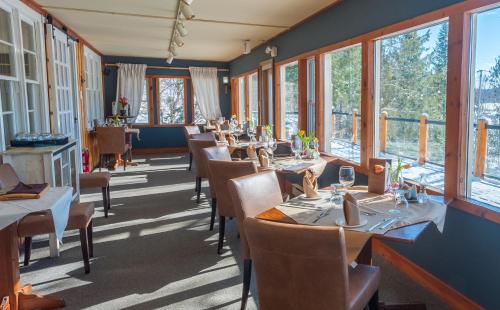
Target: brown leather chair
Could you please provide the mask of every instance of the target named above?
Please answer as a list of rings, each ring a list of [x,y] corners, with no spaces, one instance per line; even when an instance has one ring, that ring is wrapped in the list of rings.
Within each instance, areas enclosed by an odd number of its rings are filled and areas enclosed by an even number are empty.
[[[126,135],[124,127],[96,127],[96,133],[98,146],[98,150],[100,157],[100,163],[99,170],[100,172],[103,164],[104,155],[110,155],[119,154],[123,156],[126,155],[124,159],[124,171],[126,168],[127,160],[131,160],[131,146],[126,141]]]
[[[94,172],[88,173],[80,174],[79,180],[80,188],[101,188],[102,192],[103,200],[103,206],[106,219],[108,216],[108,211],[111,207],[110,198],[110,191],[109,184],[111,176],[110,172]]]
[[[283,199],[281,191],[275,171],[266,171],[268,172],[259,173],[228,180],[228,190],[231,197],[234,209],[240,230],[240,235],[241,255],[243,259],[244,272],[243,277],[242,309],[245,308],[248,296],[250,284],[252,263],[251,254],[246,235],[245,230],[240,227],[244,227],[243,220],[248,217],[253,217],[265,211],[282,203]]]
[[[210,186],[215,190],[216,199],[216,203],[219,215],[219,235],[217,251],[220,255],[223,246],[225,229],[225,217],[236,217],[236,213],[234,209],[232,200],[228,193],[227,182],[231,179],[251,174],[257,173],[258,171],[255,163],[248,161],[231,161],[231,159],[227,147],[217,147],[204,149],[205,153],[212,153],[216,153],[218,148],[226,148],[226,158],[223,160],[209,159],[208,161]],[[208,154],[207,157],[210,158]]]
[[[189,147],[193,153],[193,157],[195,166],[196,176],[196,181],[195,190],[197,193],[197,203],[201,202],[200,201],[201,189],[202,178],[208,178],[208,164],[205,156],[203,155],[202,150],[204,148],[216,146],[217,144],[216,140],[189,139],[188,141]]]
[[[201,133],[199,127],[196,125],[187,125],[183,127],[183,131],[185,136],[186,142],[190,139],[193,134],[199,134]],[[191,150],[189,153],[189,166],[188,171],[191,171],[192,169],[192,162],[193,158]]]
[[[250,248],[253,262],[255,268],[259,300],[259,308],[263,310],[272,309],[311,309],[320,310],[324,309],[355,310],[363,310],[367,304],[370,310],[378,308],[378,290],[380,279],[380,267],[358,264],[355,269],[348,266],[343,228],[278,223],[249,217],[244,220],[244,228]]]

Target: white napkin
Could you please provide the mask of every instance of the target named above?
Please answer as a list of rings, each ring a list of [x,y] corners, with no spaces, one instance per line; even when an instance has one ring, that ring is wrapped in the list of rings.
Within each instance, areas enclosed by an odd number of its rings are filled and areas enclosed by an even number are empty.
[[[257,156],[256,150],[254,145],[249,145],[247,148],[246,153],[247,151],[247,155],[250,159],[254,159],[258,157]]]
[[[314,173],[308,169],[305,173],[303,180],[303,187],[305,195],[308,198],[315,198],[320,196],[318,189],[317,178]]]

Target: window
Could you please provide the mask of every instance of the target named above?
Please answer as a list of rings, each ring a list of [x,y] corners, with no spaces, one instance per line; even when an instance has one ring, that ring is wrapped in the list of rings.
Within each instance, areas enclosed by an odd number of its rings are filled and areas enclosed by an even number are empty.
[[[280,71],[281,87],[280,91],[281,95],[281,138],[289,139],[291,136],[296,134],[298,130],[298,113],[299,109],[298,100],[298,62],[293,62],[288,64],[281,66]]]
[[[200,109],[199,104],[195,95],[193,91],[193,96],[194,104],[193,109],[194,107],[194,114],[193,119],[195,124],[204,124],[206,121],[202,114],[201,113]]]
[[[448,32],[448,22],[443,22],[434,25],[384,38],[376,41],[375,62],[376,69],[375,78],[375,152],[377,156],[395,159],[399,157],[404,161],[412,164],[413,168],[404,170],[403,177],[420,182],[421,177],[425,177],[425,184],[442,190],[444,186],[444,155],[445,141],[446,99]]]
[[[325,114],[325,133],[327,136],[325,140],[325,150],[333,154],[356,162],[360,162],[360,134],[361,78],[361,45],[355,45],[326,54],[324,58],[325,104],[325,111],[332,111]]]
[[[258,95],[258,77],[257,73],[253,73],[255,74],[252,74],[248,77],[249,81],[249,109],[250,117],[255,125],[259,124],[259,116]]]
[[[242,122],[246,121],[245,104],[246,90],[245,79],[246,78],[242,77],[238,79],[238,117],[240,122]]]
[[[499,35],[495,32],[500,28],[500,7],[477,13],[472,16],[471,43],[472,50],[470,67],[469,106],[468,141],[466,196],[495,206],[500,208],[500,44],[494,39]]]
[[[93,128],[93,121],[97,120],[103,123],[104,119],[104,113],[101,74],[101,61],[100,56],[85,46],[84,50],[85,68],[85,99],[87,110],[87,128]]]
[[[43,44],[41,16],[20,3],[0,2],[0,109],[1,136],[0,149],[4,150],[17,133],[25,131],[38,132],[47,130],[45,108],[46,104],[45,93],[41,91],[46,88],[40,72],[42,68],[41,63],[44,48]]]
[[[148,79],[146,78],[143,83],[143,90],[142,97],[141,99],[139,112],[135,121],[135,124],[149,124],[149,87]]]
[[[315,75],[315,58],[307,59],[307,124],[308,128],[307,129],[308,133],[315,131],[315,104],[316,100],[315,95],[316,95],[315,86],[316,81],[315,80],[316,76]]]
[[[185,124],[185,91],[184,78],[159,78],[158,81],[159,114],[160,125],[170,125]]]

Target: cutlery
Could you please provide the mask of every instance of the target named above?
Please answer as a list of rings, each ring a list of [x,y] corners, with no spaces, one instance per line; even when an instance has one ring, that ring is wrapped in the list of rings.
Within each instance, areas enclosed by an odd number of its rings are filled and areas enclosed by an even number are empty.
[[[367,216],[373,216],[377,214],[373,212],[372,212],[361,211],[360,213]]]
[[[385,229],[389,227],[396,222],[400,220],[399,216],[398,218],[394,218],[389,221],[385,224],[381,226],[379,226],[380,231],[381,230]]]
[[[330,213],[331,209],[329,207],[329,209],[322,211],[320,214],[312,223],[316,223],[317,222],[322,218],[326,216]]]
[[[391,218],[384,218],[384,219],[371,227],[367,230],[368,232],[372,231],[379,226],[391,220]]]

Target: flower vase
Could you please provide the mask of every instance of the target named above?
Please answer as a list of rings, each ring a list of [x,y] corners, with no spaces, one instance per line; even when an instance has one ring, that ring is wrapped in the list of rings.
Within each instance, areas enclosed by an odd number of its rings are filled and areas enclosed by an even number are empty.
[[[304,158],[309,159],[314,159],[315,157],[315,150],[310,148],[309,146],[305,146],[304,153]]]

